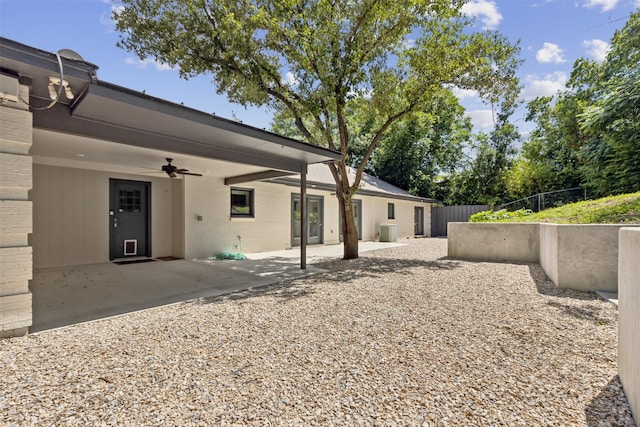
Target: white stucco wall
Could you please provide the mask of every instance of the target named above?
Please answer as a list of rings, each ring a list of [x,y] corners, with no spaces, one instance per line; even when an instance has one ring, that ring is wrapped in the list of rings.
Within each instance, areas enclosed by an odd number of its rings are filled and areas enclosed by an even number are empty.
[[[398,240],[414,237],[414,207],[423,207],[423,236],[430,236],[431,228],[431,205],[427,203],[421,203],[397,199],[392,199],[368,196],[356,197],[363,200],[363,241],[376,240],[379,238],[381,224],[397,224]],[[395,211],[395,219],[388,219],[388,203],[393,203]]]
[[[640,228],[622,228],[619,232],[619,283],[618,296],[619,306],[618,357],[619,375],[636,421],[640,423],[640,276]]]
[[[34,249],[34,265],[38,268],[109,262],[109,178],[151,182],[152,257],[175,256],[187,259],[212,257],[221,252],[259,252],[287,249],[291,247],[291,203],[293,194],[299,195],[298,187],[264,182],[250,182],[232,187],[253,189],[255,218],[237,218],[230,215],[230,186],[225,186],[222,178],[186,176],[182,179],[171,180],[163,177],[132,175],[36,163],[34,167],[34,187],[29,196],[34,204],[34,231],[30,239]],[[430,204],[367,196],[355,197],[362,202],[363,241],[378,239],[380,224],[393,223],[398,225],[398,239],[414,237],[414,206],[424,207],[424,232],[428,237],[430,230]],[[321,197],[323,205],[323,244],[339,244],[340,238],[338,199],[330,192],[309,187],[306,194]],[[387,202],[395,203],[396,218],[387,220]]]
[[[255,218],[231,218],[230,213],[230,186],[225,186],[222,179],[202,177],[196,178],[187,177],[184,181],[184,201],[185,259],[210,257],[222,252],[258,252],[288,249],[292,246],[291,227],[291,206],[292,196],[300,194],[299,187],[263,182],[250,182],[232,187],[254,189]],[[430,204],[367,196],[356,195],[355,199],[362,202],[362,241],[377,240],[381,223],[398,223],[398,238],[414,237],[414,206],[424,207],[424,230],[427,237],[430,230]],[[322,244],[330,245],[340,243],[340,232],[339,209],[337,197],[329,191],[315,189],[310,184],[306,194],[310,196],[321,197],[323,206],[322,235]],[[393,202],[396,207],[396,220],[387,220],[387,202]],[[197,220],[197,216],[202,216],[202,221]]]
[[[225,186],[221,178],[195,177],[187,176],[184,182],[184,192],[185,212],[184,219],[185,241],[185,259],[212,257],[221,252],[255,252],[284,249],[290,246],[290,221],[291,191],[283,191],[284,186],[258,182],[252,182],[232,187],[254,189],[254,218],[232,218],[230,212],[230,186]],[[198,215],[202,217],[202,221],[197,220]]]
[[[109,262],[109,178],[115,178],[151,182],[152,257],[173,256],[173,189],[170,179],[94,171],[83,169],[35,164],[33,170],[33,190],[29,193],[34,207],[34,229],[29,241],[34,249],[34,268],[41,268]]]

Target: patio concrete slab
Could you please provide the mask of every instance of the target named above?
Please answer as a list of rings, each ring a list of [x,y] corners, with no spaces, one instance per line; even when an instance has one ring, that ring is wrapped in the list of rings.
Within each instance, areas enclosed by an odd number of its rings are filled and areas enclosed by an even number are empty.
[[[325,271],[309,264],[306,270],[299,269],[300,249],[254,254],[246,254],[249,259],[240,261],[202,260],[183,260],[159,261],[120,265],[109,263],[35,270],[30,286],[33,300],[33,324],[29,329],[30,333],[113,316],[144,309],[198,298],[216,296],[281,282]],[[342,257],[342,245],[308,247],[308,263]],[[360,252],[386,248],[400,245],[395,243],[361,242],[359,248]]]

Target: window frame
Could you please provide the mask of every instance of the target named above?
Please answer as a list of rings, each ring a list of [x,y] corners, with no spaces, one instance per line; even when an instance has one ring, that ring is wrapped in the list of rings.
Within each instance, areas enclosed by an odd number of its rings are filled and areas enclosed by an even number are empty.
[[[255,189],[251,188],[231,187],[230,192],[230,206],[229,204],[231,218],[255,218]],[[246,192],[249,200],[248,201],[249,213],[244,213],[234,212],[233,202],[234,200],[234,191],[239,192]]]
[[[387,207],[387,219],[395,219],[395,205],[394,203],[388,202]]]

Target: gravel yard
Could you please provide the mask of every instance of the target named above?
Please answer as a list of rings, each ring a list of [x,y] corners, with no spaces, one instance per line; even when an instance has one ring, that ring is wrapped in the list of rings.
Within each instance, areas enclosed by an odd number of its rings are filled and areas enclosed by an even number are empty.
[[[224,297],[193,301],[0,342],[0,425],[176,425],[374,425],[635,426],[617,375],[617,307],[590,293],[556,290],[539,266],[465,262],[447,259],[445,239],[417,239],[402,247],[364,253],[358,261],[333,261],[318,265],[330,272]]]

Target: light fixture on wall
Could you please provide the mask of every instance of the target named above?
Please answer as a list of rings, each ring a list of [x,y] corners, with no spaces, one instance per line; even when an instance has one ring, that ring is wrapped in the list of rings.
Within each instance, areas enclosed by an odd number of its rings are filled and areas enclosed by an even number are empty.
[[[65,95],[68,100],[71,100],[75,98],[74,94],[73,94],[69,85],[68,81],[55,77],[49,77],[49,81],[48,88],[50,99],[54,100],[58,97],[58,93],[60,89],[56,88],[56,86],[61,86],[64,91]]]

